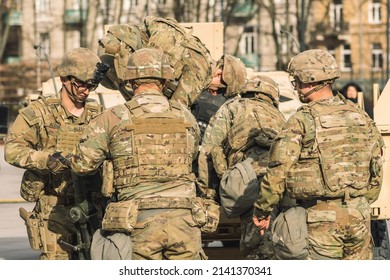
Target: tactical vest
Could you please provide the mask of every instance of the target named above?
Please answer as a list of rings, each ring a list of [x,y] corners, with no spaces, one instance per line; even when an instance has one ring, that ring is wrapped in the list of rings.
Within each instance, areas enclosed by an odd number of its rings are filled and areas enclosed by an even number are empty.
[[[231,166],[241,160],[237,154],[240,153],[244,153],[253,147],[257,147],[260,154],[258,156],[265,162],[261,164],[265,169],[268,163],[269,149],[273,140],[281,129],[285,122],[283,115],[274,107],[268,103],[260,99],[251,99],[243,98],[238,100],[240,106],[236,106],[241,109],[235,117],[234,115],[233,123],[227,135],[228,149],[227,148],[228,165]],[[257,175],[259,171],[260,170],[256,170]]]
[[[190,132],[191,124],[186,122],[181,106],[175,102],[170,102],[171,107],[169,111],[156,113],[146,111],[135,99],[126,103],[127,108],[130,112],[130,119],[119,130],[114,141],[120,143],[126,143],[124,147],[128,151],[116,151],[113,157],[114,181],[114,187],[117,189],[128,187],[132,187],[139,183],[146,182],[165,182],[174,181],[180,179],[187,179],[193,181],[193,175],[191,172],[192,160],[192,156],[194,152],[194,145],[189,144],[194,142],[192,134]]]
[[[305,106],[301,109],[308,113],[313,117],[315,126],[315,141],[311,147],[304,145],[298,162],[292,166],[287,177],[287,187],[289,191],[294,198],[305,199],[321,196],[326,197],[341,197],[350,196],[355,197],[363,195],[367,192],[370,176],[370,171],[371,151],[369,147],[369,129],[367,121],[364,115],[354,106],[343,101],[343,103],[332,105],[331,106],[318,103],[311,107]]]
[[[56,140],[56,150],[60,151],[64,154],[69,154],[73,152],[79,142],[81,136],[87,125],[90,121],[92,119],[102,112],[102,108],[100,105],[92,103],[86,103],[85,109],[87,113],[86,120],[85,124],[72,123],[66,116],[64,109],[61,105],[59,99],[55,98],[47,98],[46,103],[49,109],[54,117],[56,123],[59,124]]]
[[[94,102],[88,102],[85,107],[86,113],[85,123],[81,124],[73,123],[67,118],[66,113],[61,105],[61,102],[56,96],[44,98],[42,97],[28,107],[22,109],[21,113],[29,124],[30,125],[39,125],[39,134],[40,140],[37,146],[37,150],[44,150],[53,153],[59,151],[66,155],[72,153],[79,142],[82,133],[87,126],[89,122],[103,111],[103,107]],[[58,175],[51,174],[49,177],[50,182],[46,194],[63,194],[68,192],[71,185],[70,174],[70,169],[62,174]]]
[[[201,139],[202,139],[207,126],[211,118],[225,102],[227,98],[221,94],[214,96],[208,91],[203,91],[199,96],[192,108],[192,112],[196,119],[198,123],[200,129],[201,135]]]

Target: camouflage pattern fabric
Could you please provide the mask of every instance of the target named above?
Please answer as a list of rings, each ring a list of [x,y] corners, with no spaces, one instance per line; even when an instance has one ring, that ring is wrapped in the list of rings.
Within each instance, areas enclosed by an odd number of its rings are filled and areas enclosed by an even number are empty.
[[[135,229],[131,234],[133,249],[132,259],[137,260],[202,260],[207,259],[201,245],[201,233],[199,228],[193,220],[191,210],[183,209],[178,209],[173,211],[160,212],[158,215],[154,215],[140,221],[136,224]]]
[[[189,107],[193,104],[196,99],[203,89],[205,89],[211,80],[215,62],[212,58],[210,52],[198,38],[192,35],[190,30],[179,25],[177,21],[171,18],[163,18],[151,16],[146,16],[142,23],[135,25],[127,25],[123,24],[110,27],[109,31],[100,42],[106,54],[113,56],[115,68],[115,75],[110,78],[114,83],[123,82],[127,61],[131,53],[138,49],[146,47],[159,49],[165,52],[171,65],[175,70],[174,74],[175,82],[168,84],[173,100],[179,101]],[[103,84],[110,85],[110,82],[104,81]],[[109,74],[113,76],[112,69]],[[120,84],[115,86],[120,89]]]
[[[50,238],[52,246],[40,248],[42,252],[41,259],[73,259],[72,250],[62,248],[58,244],[59,238],[71,245],[75,238],[74,224],[69,219],[69,208],[74,201],[74,192],[71,173],[69,170],[57,175],[51,174],[47,165],[48,156],[58,150],[57,143],[58,136],[62,135],[62,145],[67,146],[67,154],[72,147],[75,148],[75,142],[72,136],[66,137],[65,133],[60,133],[63,126],[70,125],[81,130],[102,111],[102,107],[95,103],[87,103],[83,114],[79,117],[75,117],[66,110],[56,96],[52,96],[45,99],[41,98],[31,103],[28,107],[21,109],[9,132],[4,148],[5,160],[12,165],[34,171],[35,177],[43,183],[44,187],[38,189],[36,194],[27,194],[31,198],[38,199],[37,205],[33,211],[45,226],[42,230],[46,231],[46,236],[56,236]],[[95,190],[99,189],[100,174],[98,174],[82,178],[85,182],[89,181],[93,182]],[[46,240],[42,240],[41,244],[46,244]],[[44,203],[47,199],[51,203]],[[41,200],[45,196],[45,201]]]
[[[307,210],[308,216],[309,254],[309,259],[318,259],[322,260],[331,259],[360,260],[368,260],[373,258],[370,224],[370,206],[364,196],[353,198],[346,202],[339,200],[320,201],[317,205],[311,207]]]
[[[255,204],[254,215],[260,218],[264,218],[268,216],[280,200],[283,194],[286,190],[286,181],[289,180],[288,172],[294,164],[298,162],[302,155],[312,155],[319,159],[314,117],[306,110],[300,110],[289,119],[276,139],[271,149],[270,162],[267,172],[260,186],[261,195]],[[370,172],[371,176],[363,198],[369,202],[362,204],[358,211],[365,213],[370,210],[369,204],[377,199],[380,191],[382,179],[382,164],[381,153],[384,143],[381,135],[374,123],[365,112],[359,109],[351,108],[351,110],[358,111],[360,115],[364,116],[368,129],[368,137],[369,141],[367,149],[370,149],[371,154],[370,165]],[[309,227],[309,239],[311,251],[309,254],[314,255],[313,250],[316,250],[316,241],[312,234],[314,234],[316,227],[325,227],[319,230],[323,241],[321,245],[322,249],[316,253],[321,254],[326,246],[330,253],[334,247],[341,245],[330,242],[331,239],[336,240],[335,231],[330,228],[328,223],[324,223],[310,224],[310,220],[311,214],[308,219]],[[338,220],[349,216],[350,222],[353,218],[354,227],[359,228],[366,228],[369,217],[360,219],[356,219],[355,203],[351,203],[347,207],[343,205],[343,209],[349,213],[336,212],[327,204],[321,210],[318,221],[322,219],[329,220],[329,219]],[[367,239],[365,235],[370,231],[363,230],[361,231],[342,233],[346,236],[342,241],[344,245],[352,246],[355,241],[356,248],[360,248],[360,252],[364,251],[368,248],[363,246],[359,247],[357,243]],[[344,99],[339,95],[332,98],[308,103],[305,107],[321,106],[328,107],[336,107],[345,103]],[[309,201],[314,200],[313,205],[317,205],[317,201],[323,199],[332,199],[325,196],[315,195],[309,198],[304,196],[302,191],[301,194],[304,197],[292,196],[305,201]],[[327,256],[332,257],[346,259],[358,255],[364,258],[364,254],[360,254],[356,251],[352,252],[346,249],[341,257],[338,251],[337,256]],[[312,178],[310,182],[306,181],[308,188],[317,188],[318,180],[323,180],[323,178]],[[364,199],[361,197],[354,198],[348,196],[348,191],[343,198],[347,204],[355,199]],[[311,210],[310,203],[301,206],[306,206],[309,213]],[[341,222],[341,227],[345,226],[345,222]],[[348,106],[354,106],[352,103],[348,102]],[[303,204],[303,202],[298,201],[298,204]],[[328,230],[323,229],[328,225]],[[361,233],[361,237],[356,235]],[[354,218],[351,216],[353,211]]]
[[[158,162],[164,158],[163,154],[157,158],[142,156],[142,161],[138,166],[136,161],[128,168],[144,168],[142,172],[133,176],[124,169],[120,171],[124,162],[138,156],[138,152],[148,151],[152,152],[161,151],[154,139],[143,139],[141,143],[135,140],[143,134],[135,137],[132,126],[137,117],[142,117],[146,111],[163,116],[173,111],[172,106],[178,106],[185,120],[189,125],[187,129],[188,149],[181,149],[187,151],[185,162],[191,163],[191,159],[195,157],[198,150],[199,134],[199,128],[194,117],[186,107],[176,102],[169,101],[161,92],[155,89],[149,89],[134,96],[132,100],[124,104],[113,107],[99,116],[94,123],[83,135],[75,155],[71,160],[72,169],[79,174],[86,174],[96,169],[107,158],[112,159],[114,164],[114,186],[116,190],[114,196],[120,201],[141,198],[171,197],[182,198],[194,198],[196,194],[194,176],[178,176],[167,173],[163,166],[157,167]],[[133,246],[133,259],[160,259],[167,258],[171,259],[180,258],[200,259],[201,250],[200,229],[196,226],[189,210],[179,209],[174,209],[165,217],[166,208],[161,205],[161,209],[140,211],[139,222],[148,220],[148,223],[137,223],[136,228],[131,234]],[[149,172],[158,172],[165,177],[160,180],[161,176],[136,177]],[[160,124],[160,134],[168,133],[169,129],[164,130],[164,125]],[[182,248],[191,248],[191,254],[184,253]],[[172,139],[158,140],[159,143],[176,141]],[[165,152],[165,157],[173,156],[168,148]],[[174,143],[167,143],[168,147],[175,146]],[[183,246],[172,246],[174,242]],[[144,125],[143,130],[148,131],[148,127]],[[167,163],[179,169],[178,164],[174,165]],[[158,136],[157,129],[153,133]],[[177,148],[184,147],[181,143]],[[133,106],[136,102],[137,106]]]
[[[273,140],[285,122],[285,119],[281,112],[274,106],[270,98],[259,94],[257,98],[242,98],[238,96],[224,103],[217,112],[211,119],[209,124],[206,129],[199,157],[199,180],[205,184],[209,184],[210,170],[215,169],[219,176],[222,176],[223,172],[235,164],[248,158],[254,159],[252,165],[259,179],[265,174],[265,169],[268,164],[268,151]],[[270,246],[269,234],[265,237],[260,237],[259,233],[247,218],[242,217],[241,221],[242,235],[240,245],[242,252],[247,258],[262,259],[266,259],[270,258],[269,246]],[[245,138],[245,142],[240,140]],[[249,117],[253,114],[253,118]]]

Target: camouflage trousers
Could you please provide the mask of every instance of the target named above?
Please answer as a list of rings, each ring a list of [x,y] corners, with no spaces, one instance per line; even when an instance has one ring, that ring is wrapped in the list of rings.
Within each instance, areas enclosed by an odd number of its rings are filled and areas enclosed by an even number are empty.
[[[71,247],[60,244],[60,240],[73,245],[77,230],[75,227],[73,222],[70,218],[69,214],[71,206],[65,206],[54,196],[48,196],[44,195],[39,200],[34,210],[35,217],[38,219],[38,227],[37,231],[39,232],[36,237],[39,239],[39,250],[41,251],[40,260],[64,260],[73,259],[72,255],[73,251]]]
[[[194,221],[190,209],[175,209],[173,210],[159,209],[157,210],[146,210],[140,211],[137,223],[133,232],[131,232],[131,240],[133,244],[132,260],[201,260],[207,258],[202,248],[201,237],[201,231]]]
[[[357,197],[344,202],[340,199],[322,201],[318,201],[314,206],[307,208],[308,218],[309,254],[309,259],[348,259],[357,260],[372,259],[373,257],[370,227],[370,206],[365,197]]]

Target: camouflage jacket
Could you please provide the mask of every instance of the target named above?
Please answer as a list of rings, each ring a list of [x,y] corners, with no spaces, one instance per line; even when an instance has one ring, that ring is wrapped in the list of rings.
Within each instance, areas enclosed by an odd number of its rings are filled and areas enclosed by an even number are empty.
[[[195,118],[185,106],[173,101],[169,101],[160,91],[150,89],[137,95],[131,100],[122,105],[112,107],[99,116],[93,126],[86,130],[77,149],[76,155],[72,160],[72,169],[78,174],[86,174],[92,172],[100,166],[105,159],[112,160],[114,172],[114,187],[119,200],[125,200],[131,198],[153,196],[157,193],[161,196],[180,197],[195,197],[195,178],[193,174],[189,176],[172,175],[172,168],[183,169],[186,164],[191,172],[192,166],[192,159],[197,155],[200,131]],[[171,125],[163,125],[163,116],[173,111],[172,106],[179,107],[187,127],[187,137],[180,137],[187,142],[175,146],[186,153],[186,158],[176,157],[173,151],[177,138],[172,139]],[[144,112],[155,114],[155,120],[149,125],[142,124],[137,128],[144,132],[137,133],[134,127],[138,124],[134,121],[144,118]],[[154,138],[147,136],[153,127]],[[160,164],[162,160],[168,161],[165,168]],[[131,104],[138,104],[137,108],[130,110]],[[158,121],[162,123],[158,131],[156,127]],[[158,133],[163,139],[160,141],[156,140]],[[181,166],[177,163],[177,159],[182,162]],[[161,148],[168,147],[161,153]],[[166,134],[171,138],[163,138]],[[161,174],[166,176],[161,180]]]
[[[315,118],[309,113],[311,108],[322,106],[322,108],[332,108],[344,103],[345,99],[338,95],[333,98],[315,101],[301,107],[298,112],[291,116],[276,139],[271,149],[270,162],[266,175],[260,186],[260,195],[255,205],[254,215],[260,218],[268,217],[273,209],[281,199],[283,193],[287,190],[286,183],[291,179],[298,181],[302,178],[288,178],[293,165],[299,162],[303,156],[308,150],[312,158],[318,158],[318,140],[316,136]],[[382,150],[384,142],[380,133],[371,119],[365,112],[358,108],[355,111],[360,114],[360,118],[364,120],[365,124],[368,129],[367,133],[369,141],[367,147],[371,152],[371,159],[365,159],[370,161],[369,165],[371,165],[369,172],[371,173],[365,195],[370,203],[375,201],[379,195],[382,178]],[[305,184],[312,188],[316,188],[317,180],[322,178],[312,178],[312,184],[306,182]],[[317,196],[312,196],[312,199],[325,197]],[[347,105],[357,107],[348,101]],[[334,146],[339,145],[334,142]]]
[[[71,177],[70,172],[66,171],[62,174],[55,175],[51,174],[47,164],[48,156],[58,151],[62,151],[58,145],[58,141],[61,133],[61,127],[68,125],[75,127],[81,127],[77,131],[84,129],[92,119],[102,112],[103,108],[98,104],[94,102],[86,102],[85,109],[80,117],[74,116],[65,108],[57,97],[54,95],[47,97],[41,97],[25,108],[21,109],[9,132],[4,148],[5,152],[5,160],[12,165],[34,171],[43,178],[49,178],[49,185],[46,189],[46,194],[62,194],[69,193],[68,187]],[[77,147],[74,141],[78,140],[78,136],[73,137],[69,135],[65,141],[73,141],[68,145],[74,145],[67,150]]]
[[[268,151],[273,139],[281,129],[285,122],[285,118],[281,112],[267,100],[259,98],[243,98],[238,96],[224,103],[217,112],[211,119],[209,124],[206,129],[199,156],[199,181],[207,186],[210,186],[211,173],[214,168],[219,177],[229,168],[238,162],[250,158],[254,158],[253,166],[257,174],[265,173],[265,168],[268,163]],[[242,142],[237,146],[236,139]],[[242,131],[244,135],[241,135]]]

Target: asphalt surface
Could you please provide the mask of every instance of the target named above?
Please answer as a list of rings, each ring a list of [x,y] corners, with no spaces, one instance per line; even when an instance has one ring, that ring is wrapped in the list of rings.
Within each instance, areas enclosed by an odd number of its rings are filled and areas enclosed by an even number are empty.
[[[23,221],[19,215],[19,208],[22,207],[29,211],[33,208],[34,204],[25,202],[21,198],[19,194],[20,181],[23,173],[23,169],[17,168],[10,165],[4,161],[4,155],[3,146],[0,144],[0,226],[0,259],[7,260],[37,260],[40,252],[34,251],[30,248],[25,226]]]

